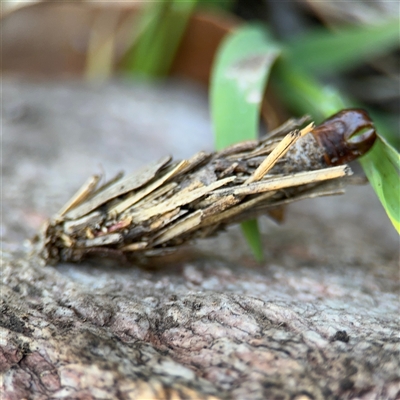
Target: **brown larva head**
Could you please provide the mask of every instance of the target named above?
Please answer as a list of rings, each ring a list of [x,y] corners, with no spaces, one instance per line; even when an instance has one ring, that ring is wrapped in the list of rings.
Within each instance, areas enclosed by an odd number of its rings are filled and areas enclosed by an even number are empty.
[[[376,133],[374,125],[367,112],[361,109],[347,109],[339,112],[326,120],[312,131],[314,136],[318,142],[325,150],[325,160],[328,165],[338,165],[347,163],[365,154],[371,148],[375,141],[376,137]]]

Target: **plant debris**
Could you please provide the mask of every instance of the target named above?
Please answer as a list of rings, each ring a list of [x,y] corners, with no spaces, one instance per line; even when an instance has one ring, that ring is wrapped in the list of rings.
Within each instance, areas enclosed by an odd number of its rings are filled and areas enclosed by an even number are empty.
[[[43,259],[48,263],[63,261],[77,262],[91,255],[113,256],[126,255],[140,259],[167,254],[183,244],[219,233],[228,225],[240,222],[261,214],[270,213],[279,206],[302,199],[343,193],[352,171],[346,163],[365,153],[373,145],[376,135],[373,124],[365,111],[356,109],[342,110],[315,128],[312,123],[298,130],[309,119],[290,120],[258,141],[241,142],[215,153],[199,152],[189,159],[175,162],[168,156],[124,178],[121,174],[100,186],[101,176],[92,176],[62,209],[46,223],[34,240],[36,248]]]

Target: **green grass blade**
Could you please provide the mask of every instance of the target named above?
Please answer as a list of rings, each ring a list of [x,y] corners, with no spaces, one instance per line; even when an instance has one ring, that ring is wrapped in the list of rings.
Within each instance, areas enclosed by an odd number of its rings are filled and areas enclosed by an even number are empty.
[[[295,114],[300,115],[309,114],[319,122],[342,109],[346,107],[346,101],[335,88],[329,85],[324,85],[320,83],[310,75],[292,65],[285,59],[280,59],[274,70],[273,83],[277,94],[281,99]]]
[[[335,72],[359,65],[367,60],[385,53],[399,46],[400,22],[398,18],[385,21],[375,25],[363,25],[347,27],[343,27],[335,33],[327,30],[316,30],[297,39],[290,43],[287,48],[287,56],[290,63],[304,70],[318,72],[335,71]]]
[[[395,150],[400,151],[400,145],[399,126],[398,121],[395,115],[390,115],[387,111],[387,113],[382,112],[375,109],[367,109],[372,118],[377,128],[379,133]]]
[[[308,113],[316,117],[318,122],[343,108],[349,107],[352,103],[338,92],[335,88],[320,84],[310,76],[289,65],[286,60],[280,60],[274,75],[274,83],[281,98],[294,112],[300,115]],[[370,182],[395,228],[398,232],[400,225],[400,158],[399,153],[380,136],[372,150],[359,160]],[[375,123],[378,132],[385,128],[379,129],[379,119]]]
[[[197,3],[197,0],[188,0],[184,1],[174,0],[158,0],[160,1],[145,3],[141,12],[137,29],[139,33],[137,40],[125,58],[124,67],[128,71],[144,77],[155,77],[164,76],[168,73],[182,37],[184,33],[188,20]]]
[[[272,65],[281,51],[268,37],[265,31],[258,27],[244,27],[237,30],[225,39],[218,51],[212,72],[210,94],[212,120],[215,134],[215,145],[218,150],[237,142],[248,139],[256,139],[258,135],[259,113],[265,86]]]
[[[259,262],[262,262],[264,258],[263,251],[261,236],[259,232],[258,219],[253,219],[242,222],[241,225],[242,232],[248,243],[256,260]]]
[[[280,49],[272,40],[262,28],[253,26],[247,26],[237,30],[227,37],[219,49],[212,72],[210,94],[211,111],[215,135],[215,145],[217,149],[221,149],[229,145],[240,141],[258,138],[259,112],[265,87],[272,65],[280,53]],[[263,256],[261,240],[256,219],[242,223],[242,230],[257,260],[261,261]]]
[[[361,158],[360,162],[368,178],[383,206],[389,218],[400,235],[400,154],[395,151],[384,139],[379,138],[371,151]]]

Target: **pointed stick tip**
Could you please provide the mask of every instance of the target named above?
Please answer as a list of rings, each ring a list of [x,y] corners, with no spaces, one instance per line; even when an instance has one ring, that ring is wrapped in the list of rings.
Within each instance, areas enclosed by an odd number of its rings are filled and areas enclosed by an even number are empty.
[[[315,124],[316,123],[312,122],[309,124],[300,131],[300,137],[302,137],[309,133],[314,129],[315,125]]]

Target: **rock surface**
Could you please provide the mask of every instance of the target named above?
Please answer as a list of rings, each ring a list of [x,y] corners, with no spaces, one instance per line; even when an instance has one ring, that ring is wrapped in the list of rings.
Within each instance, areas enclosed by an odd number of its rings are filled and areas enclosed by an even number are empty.
[[[37,258],[29,255],[25,239],[31,237],[47,217],[56,212],[89,175],[104,171],[110,176],[122,169],[128,172],[149,161],[171,153],[176,158],[188,157],[197,151],[212,149],[212,136],[205,93],[196,87],[175,83],[157,87],[121,82],[92,87],[81,83],[32,83],[4,79],[2,90],[3,163],[1,304],[0,323],[0,366],[3,399],[44,398],[93,399],[233,398],[241,399],[395,399],[400,397],[399,284],[399,240],[369,186],[351,187],[345,196],[311,200],[291,205],[284,226],[277,226],[270,221],[262,221],[265,263],[255,264],[237,226],[218,237],[199,242],[153,270],[121,265],[118,260],[98,261],[76,265],[43,266]]]

